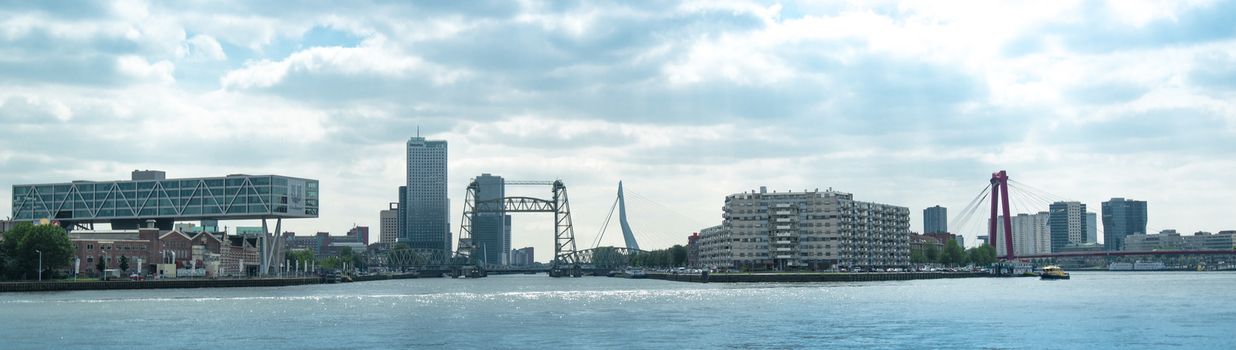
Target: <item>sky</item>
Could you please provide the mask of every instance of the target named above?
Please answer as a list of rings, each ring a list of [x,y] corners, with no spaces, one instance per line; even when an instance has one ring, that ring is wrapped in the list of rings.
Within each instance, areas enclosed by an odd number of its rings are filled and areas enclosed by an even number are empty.
[[[81,3],[56,1],[0,2],[0,198],[12,198],[11,184],[127,179],[132,169],[164,169],[171,178],[271,173],[321,180],[321,217],[285,222],[291,231],[343,233],[354,225],[370,226],[376,240],[378,211],[395,201],[405,175],[405,141],[416,134],[448,141],[452,231],[458,232],[465,188],[470,178],[487,172],[515,180],[561,179],[567,184],[579,245],[592,245],[612,205],[618,180],[625,181],[631,223],[644,249],[685,243],[688,234],[720,223],[724,196],[765,187],[783,192],[833,188],[863,200],[909,207],[913,231],[921,231],[923,207],[948,206],[951,220],[985,187],[993,171],[1007,170],[1012,179],[1060,198],[1082,201],[1094,212],[1110,197],[1148,200],[1149,230],[1212,231],[1235,229],[1236,111],[1236,3],[1230,1],[1121,1],[777,2],[709,1],[606,1],[328,2],[130,1]],[[514,217],[513,246],[535,246],[542,261],[552,252],[552,217],[530,214]],[[621,244],[613,221],[601,243]],[[549,189],[519,188],[518,194],[549,195]],[[10,216],[12,200],[3,200],[0,216]],[[1021,212],[1043,210],[1027,200]]]

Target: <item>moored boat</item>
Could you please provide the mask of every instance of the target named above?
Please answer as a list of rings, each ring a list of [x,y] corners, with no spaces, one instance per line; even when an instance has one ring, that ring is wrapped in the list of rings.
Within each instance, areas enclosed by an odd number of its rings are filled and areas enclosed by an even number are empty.
[[[642,269],[634,268],[632,269],[628,269],[623,272],[623,277],[636,279],[643,278],[647,278],[645,271]]]
[[[1043,268],[1043,272],[1040,276],[1042,280],[1065,280],[1069,279],[1069,274],[1062,269],[1058,266],[1053,265],[1051,266],[1047,266]]]

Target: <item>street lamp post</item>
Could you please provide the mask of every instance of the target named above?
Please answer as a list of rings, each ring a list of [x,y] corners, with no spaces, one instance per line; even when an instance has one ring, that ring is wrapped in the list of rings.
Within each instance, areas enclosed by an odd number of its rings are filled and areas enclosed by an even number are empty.
[[[39,257],[39,261],[38,268],[39,268],[38,275],[38,279],[41,283],[42,279],[41,277],[42,275],[42,254],[40,250],[35,250],[37,254],[38,253]]]

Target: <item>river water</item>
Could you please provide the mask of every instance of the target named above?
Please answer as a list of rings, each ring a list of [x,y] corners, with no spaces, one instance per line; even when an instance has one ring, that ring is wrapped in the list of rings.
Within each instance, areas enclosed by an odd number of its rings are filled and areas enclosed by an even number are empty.
[[[541,275],[493,276],[482,279],[421,279],[288,287],[14,293],[0,294],[0,349],[84,348],[137,349],[175,348],[208,349],[470,348],[475,349],[530,348],[838,348],[1163,349],[1236,349],[1236,273],[1146,272],[1075,272],[1071,281],[1042,281],[1031,278],[981,278],[883,282],[787,284],[704,284],[597,277],[551,278]]]

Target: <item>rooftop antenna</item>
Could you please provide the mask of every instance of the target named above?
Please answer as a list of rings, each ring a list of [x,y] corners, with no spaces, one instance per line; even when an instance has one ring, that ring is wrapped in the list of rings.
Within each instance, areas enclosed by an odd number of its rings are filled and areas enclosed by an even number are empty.
[[[417,136],[419,139],[420,135],[420,129],[418,124],[417,129]]]

